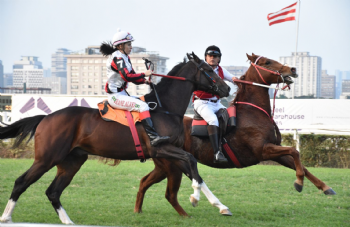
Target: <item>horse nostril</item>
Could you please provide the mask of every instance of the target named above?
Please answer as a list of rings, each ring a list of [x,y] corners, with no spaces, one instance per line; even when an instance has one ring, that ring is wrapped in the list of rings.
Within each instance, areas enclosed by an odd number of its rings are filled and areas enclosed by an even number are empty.
[[[228,88],[228,92],[230,92],[231,88],[229,86]]]
[[[296,68],[292,67],[291,70],[292,73],[295,74],[296,74]]]

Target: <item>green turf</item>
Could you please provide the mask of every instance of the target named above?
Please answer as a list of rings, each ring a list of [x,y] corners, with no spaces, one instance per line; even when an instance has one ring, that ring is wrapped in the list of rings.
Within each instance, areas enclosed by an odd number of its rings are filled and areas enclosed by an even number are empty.
[[[338,194],[334,196],[326,196],[306,179],[302,193],[298,193],[294,188],[295,172],[284,167],[263,165],[240,169],[233,169],[221,170],[199,165],[199,171],[208,186],[221,202],[230,208],[233,217],[222,216],[217,208],[211,206],[202,193],[199,207],[193,208],[188,199],[193,192],[190,181],[184,177],[178,197],[179,202],[192,218],[180,217],[164,197],[166,185],[166,180],[150,188],[145,197],[142,214],[134,214],[133,210],[140,179],[154,168],[151,160],[143,164],[137,161],[124,161],[117,167],[111,167],[92,160],[86,162],[62,195],[61,201],[72,221],[80,225],[136,226],[278,226],[350,226],[350,169],[308,168],[311,172],[335,190]],[[55,176],[55,167],[34,184],[21,196],[12,216],[14,222],[49,223],[61,223],[45,195],[45,191]],[[31,166],[33,160],[23,159],[0,159],[0,213],[4,210],[16,179]]]

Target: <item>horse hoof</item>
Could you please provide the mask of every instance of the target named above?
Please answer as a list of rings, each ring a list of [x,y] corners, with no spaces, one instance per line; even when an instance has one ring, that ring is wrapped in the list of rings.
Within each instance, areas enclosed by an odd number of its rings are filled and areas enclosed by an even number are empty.
[[[220,211],[221,214],[225,216],[232,216],[232,214],[230,210],[228,209],[224,209]]]
[[[193,207],[199,206],[198,205],[198,201],[195,197],[191,195],[190,197],[190,201]]]
[[[327,189],[329,190],[324,191],[324,194],[327,195],[336,195],[336,192],[331,188]]]
[[[6,223],[10,224],[13,223],[12,220],[11,216],[10,218],[0,217],[0,223]]]
[[[295,189],[299,192],[301,192],[303,188],[303,185],[300,185],[295,182],[294,185]]]

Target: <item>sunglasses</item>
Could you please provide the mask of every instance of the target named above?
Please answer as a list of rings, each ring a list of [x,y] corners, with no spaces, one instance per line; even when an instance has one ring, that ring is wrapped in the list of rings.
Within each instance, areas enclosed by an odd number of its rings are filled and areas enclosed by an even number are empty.
[[[208,55],[216,55],[221,56],[221,53],[218,51],[213,50],[209,50],[205,53]]]

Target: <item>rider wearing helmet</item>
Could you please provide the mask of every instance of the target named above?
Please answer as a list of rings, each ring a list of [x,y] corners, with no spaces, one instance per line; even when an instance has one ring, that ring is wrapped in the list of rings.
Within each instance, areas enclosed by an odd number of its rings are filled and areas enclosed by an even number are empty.
[[[132,42],[135,39],[127,32],[118,30],[113,37],[112,43],[108,43],[104,42],[100,47],[100,51],[103,55],[108,57],[106,65],[107,67],[107,75],[108,79],[106,84],[105,89],[108,94],[108,102],[113,108],[139,112],[141,121],[150,139],[152,147],[166,141],[170,138],[167,136],[159,136],[154,127],[150,116],[148,104],[135,97],[129,96],[126,91],[126,89],[129,81],[137,85],[147,83],[145,77],[152,75],[152,71],[148,70],[142,73],[136,74],[132,67],[129,55],[132,49]]]
[[[220,149],[219,136],[219,123],[217,117],[215,113],[220,109],[225,108],[220,102],[219,96],[207,92],[201,91],[195,91],[193,95],[194,109],[208,124],[208,132],[210,141],[212,146],[214,150],[214,163],[227,162],[227,160],[223,154]],[[224,80],[232,82],[233,75],[224,68],[220,67],[219,65],[221,58],[221,53],[220,49],[216,46],[212,45],[207,48],[205,52],[205,60],[212,68],[216,74],[220,76]]]

